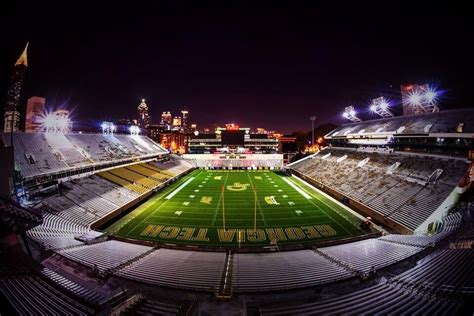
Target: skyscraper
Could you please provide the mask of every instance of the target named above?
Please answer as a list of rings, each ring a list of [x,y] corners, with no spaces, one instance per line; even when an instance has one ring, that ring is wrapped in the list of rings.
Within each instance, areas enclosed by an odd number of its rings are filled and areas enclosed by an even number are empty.
[[[45,109],[45,98],[35,96],[28,99],[27,104],[26,116],[25,125],[25,132],[37,132],[41,130],[41,117],[43,116]]]
[[[182,128],[186,130],[188,127],[189,112],[186,110],[182,110],[181,113],[182,113],[181,122]]]
[[[172,123],[173,121],[172,125],[174,129],[178,129],[182,127],[182,118],[178,116],[176,116],[175,118],[174,116]]]
[[[172,123],[172,115],[169,111],[167,112],[162,112],[161,117],[160,125],[164,128],[166,129],[170,129],[169,128]]]
[[[22,87],[24,74],[28,65],[27,60],[27,54],[28,42],[24,50],[16,62],[14,68],[7,94],[4,117],[4,133],[18,131],[19,128],[20,114],[17,108],[19,102],[21,90]]]
[[[148,107],[146,103],[145,104],[145,99],[142,99],[142,100],[137,109],[138,109],[138,115],[139,113],[138,119],[138,123],[139,127],[144,128],[148,127],[150,125],[151,121],[151,116],[149,116]]]

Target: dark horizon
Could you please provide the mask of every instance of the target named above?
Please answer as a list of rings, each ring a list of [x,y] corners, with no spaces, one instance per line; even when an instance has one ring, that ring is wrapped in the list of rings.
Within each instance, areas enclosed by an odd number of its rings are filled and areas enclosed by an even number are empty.
[[[467,6],[452,8],[424,3],[412,3],[383,6],[377,4],[353,5],[343,8],[301,2],[293,6],[273,3],[269,6],[230,2],[217,5],[173,2],[150,5],[133,4],[125,7],[100,3],[93,7],[73,5],[29,4],[13,3],[3,11],[1,20],[4,54],[0,61],[0,97],[2,114],[9,80],[15,62],[27,42],[31,42],[28,54],[29,64],[24,81],[20,109],[25,107],[27,98],[35,95],[46,97],[48,107],[64,104],[73,111],[73,119],[92,125],[104,120],[133,118],[141,98],[147,100],[155,124],[163,110],[177,115],[184,105],[190,112],[190,121],[200,128],[233,122],[254,128],[261,127],[286,133],[311,129],[310,115],[317,115],[316,125],[329,122],[342,123],[341,114],[345,106],[352,105],[365,110],[370,99],[383,95],[396,102],[400,100],[400,83],[432,83],[446,92],[440,103],[441,110],[474,106],[471,101],[473,47],[468,43],[474,29]],[[401,112],[400,105],[394,111]]]

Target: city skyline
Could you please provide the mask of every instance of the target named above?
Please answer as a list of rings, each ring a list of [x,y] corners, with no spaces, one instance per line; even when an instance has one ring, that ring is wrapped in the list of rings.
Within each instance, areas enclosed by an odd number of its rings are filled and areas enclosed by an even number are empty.
[[[135,116],[138,101],[145,98],[155,125],[163,110],[178,113],[185,107],[193,114],[192,121],[200,126],[236,122],[253,128],[264,127],[286,133],[310,129],[309,115],[317,114],[316,125],[327,122],[342,123],[341,112],[351,104],[364,109],[373,98],[384,96],[401,103],[400,85],[408,83],[432,83],[448,91],[440,104],[441,110],[470,106],[471,67],[469,61],[472,50],[465,40],[473,27],[461,8],[442,8],[415,3],[408,9],[401,4],[386,8],[370,5],[357,16],[352,15],[349,7],[330,18],[324,14],[338,10],[327,6],[303,6],[289,9],[281,4],[269,9],[263,6],[238,5],[234,7],[166,6],[131,6],[129,13],[116,7],[111,10],[118,17],[129,17],[121,20],[104,15],[111,8],[99,5],[94,12],[82,7],[76,7],[63,16],[55,15],[53,20],[47,6],[32,4],[27,13],[23,9],[24,4],[16,4],[8,9],[1,24],[21,20],[20,25],[4,37],[5,55],[1,60],[0,92],[4,101],[13,63],[26,42],[30,41],[29,54],[30,62],[19,107],[24,111],[28,97],[43,96],[53,105],[67,104],[76,120],[91,126],[98,122]],[[401,114],[401,105],[397,103],[394,114]],[[87,14],[88,24],[81,18]],[[365,112],[366,118],[376,118]],[[244,16],[246,23],[239,23]],[[265,24],[259,20],[265,16]]]

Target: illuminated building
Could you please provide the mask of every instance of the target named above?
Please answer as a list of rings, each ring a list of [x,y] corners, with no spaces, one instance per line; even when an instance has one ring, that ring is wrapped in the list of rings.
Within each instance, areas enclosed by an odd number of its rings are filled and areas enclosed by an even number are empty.
[[[181,128],[182,124],[182,118],[178,116],[177,116],[173,118],[173,122],[172,125],[174,129],[178,129]]]
[[[190,135],[189,135],[178,130],[168,131],[164,132],[159,135],[160,141],[160,145],[166,149],[172,152],[180,154],[186,153],[188,150],[188,144]]]
[[[138,126],[142,128],[146,128],[151,122],[151,117],[149,114],[149,109],[146,103],[145,104],[145,99],[142,99],[137,109],[138,111]]]
[[[25,127],[25,132],[37,132],[41,130],[41,118],[45,110],[45,98],[35,96],[28,99],[27,104],[26,114]]]
[[[162,112],[161,117],[160,126],[161,126],[166,129],[169,130],[172,123],[172,116],[170,112],[168,111],[166,112]]]
[[[235,123],[225,124],[225,128],[220,127],[216,128],[214,133],[207,132],[192,134],[189,142],[188,149],[189,153],[214,153],[218,152],[233,153],[276,153],[278,150],[278,139],[270,138],[268,134],[251,133],[250,128],[241,127]]]
[[[152,124],[147,127],[146,132],[148,137],[157,142],[160,142],[160,136],[162,129],[161,125],[155,125],[157,124],[152,125]]]
[[[20,113],[17,109],[20,97],[24,74],[28,66],[27,57],[27,53],[28,43],[24,50],[16,62],[14,68],[7,94],[4,117],[4,132],[15,132],[19,130]]]
[[[182,110],[181,113],[182,114],[181,119],[181,125],[183,129],[187,129],[188,128],[189,112],[186,110]]]

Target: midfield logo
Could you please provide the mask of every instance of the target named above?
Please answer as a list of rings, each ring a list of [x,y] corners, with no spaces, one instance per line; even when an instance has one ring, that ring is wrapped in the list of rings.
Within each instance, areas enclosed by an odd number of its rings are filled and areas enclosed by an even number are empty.
[[[247,183],[243,184],[239,183],[240,182],[235,182],[235,183],[231,185],[227,185],[227,190],[234,191],[242,191],[247,190],[247,188],[251,185]]]

